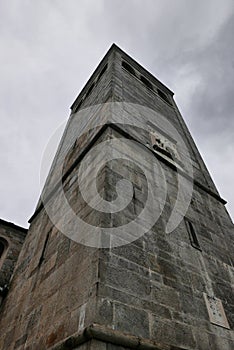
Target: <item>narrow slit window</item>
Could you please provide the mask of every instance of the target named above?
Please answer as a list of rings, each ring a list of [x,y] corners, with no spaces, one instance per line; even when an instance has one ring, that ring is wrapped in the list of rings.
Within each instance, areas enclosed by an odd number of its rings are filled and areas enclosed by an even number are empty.
[[[153,87],[149,80],[144,77],[145,76],[140,76],[140,79],[146,86],[147,87],[152,90],[153,90]]]
[[[0,259],[3,257],[4,253],[6,250],[8,246],[8,242],[3,238],[0,238]]]
[[[4,244],[0,241],[0,260],[2,256],[5,249],[5,248]]]
[[[194,225],[190,220],[186,219],[185,222],[186,220],[186,225],[188,232],[191,245],[195,248],[201,250],[201,249],[196,232],[194,226]]]
[[[94,82],[89,88],[87,92],[86,96],[87,98],[89,94],[90,94],[94,87]]]
[[[83,98],[76,107],[75,112],[77,112],[81,106],[83,102]]]
[[[42,266],[41,265],[45,259],[46,248],[47,248],[49,237],[50,235],[50,231],[47,235],[45,240],[44,243],[41,255],[38,266]]]
[[[101,80],[100,79],[107,69],[107,66],[109,65],[106,64],[101,71],[98,77],[97,81]]]
[[[124,61],[122,61],[122,67],[124,68],[130,73],[135,76],[136,76],[135,71],[129,64]]]

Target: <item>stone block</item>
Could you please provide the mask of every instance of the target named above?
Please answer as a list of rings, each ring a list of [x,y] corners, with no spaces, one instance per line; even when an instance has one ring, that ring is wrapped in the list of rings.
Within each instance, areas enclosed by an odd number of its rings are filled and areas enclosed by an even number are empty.
[[[114,313],[115,325],[116,329],[124,332],[139,336],[139,337],[148,338],[149,336],[149,325],[148,314],[144,311],[139,309],[133,308],[123,304],[115,303],[114,308]]]
[[[105,280],[107,284],[116,288],[130,293],[131,294],[139,296],[146,298],[150,296],[151,290],[150,284],[148,279],[144,278],[140,275],[136,273],[118,267],[112,266],[108,266],[107,271],[105,276]]]
[[[180,299],[178,291],[175,290],[175,289],[167,287],[162,285],[162,286],[155,287],[157,286],[152,286],[152,295],[151,299],[153,302],[160,303],[168,307],[178,311],[181,309],[180,303]]]
[[[187,349],[187,348],[191,349],[195,349],[196,348],[196,344],[192,331],[191,327],[188,326],[180,323],[164,322],[159,319],[155,318],[153,320],[151,332],[152,332],[152,336],[156,341],[161,342],[165,344],[169,344],[172,346],[176,346],[180,348]]]

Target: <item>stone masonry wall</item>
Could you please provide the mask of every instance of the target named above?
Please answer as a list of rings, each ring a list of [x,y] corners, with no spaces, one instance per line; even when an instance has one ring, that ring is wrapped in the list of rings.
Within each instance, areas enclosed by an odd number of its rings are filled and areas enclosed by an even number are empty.
[[[99,304],[99,317],[96,321],[110,326],[114,329],[187,349],[232,349],[234,338],[233,329],[234,325],[233,284],[234,273],[232,257],[233,245],[233,226],[225,209],[219,202],[195,187],[192,201],[186,216],[194,223],[202,251],[191,246],[187,229],[184,221],[170,234],[165,234],[165,226],[173,206],[173,198],[177,186],[176,173],[162,163],[167,178],[168,188],[168,199],[160,219],[149,232],[135,242],[108,250],[101,250],[100,281],[98,288]],[[142,180],[142,174],[129,164],[124,164],[120,166],[119,162],[112,162],[107,178],[107,193],[115,195],[114,184],[122,177],[132,180],[136,176],[133,182],[135,196],[127,212],[121,212],[116,215],[112,214],[113,226],[123,225],[127,220],[134,219],[143,208],[146,200],[144,193],[145,184]],[[204,292],[221,299],[226,313],[231,330],[226,329],[210,323],[203,295]],[[117,133],[113,131],[113,137],[121,137]],[[142,163],[143,169],[151,165]]]
[[[16,268],[10,291],[1,313],[0,330],[0,348],[4,350],[17,349],[47,349],[57,342],[72,334],[84,325],[84,315],[86,323],[92,315],[91,309],[96,289],[95,285],[98,273],[98,250],[88,248],[72,241],[59,232],[47,217],[46,213],[42,211],[36,220],[31,224],[26,242],[21,252]]]

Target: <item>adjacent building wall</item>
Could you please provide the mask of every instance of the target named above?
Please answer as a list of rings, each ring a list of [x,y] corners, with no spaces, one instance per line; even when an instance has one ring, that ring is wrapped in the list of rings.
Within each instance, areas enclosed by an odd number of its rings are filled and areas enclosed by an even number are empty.
[[[0,304],[4,297],[7,293],[9,286],[10,281],[12,274],[23,244],[27,233],[27,229],[25,229],[14,224],[0,219],[0,245],[1,243],[0,259]]]

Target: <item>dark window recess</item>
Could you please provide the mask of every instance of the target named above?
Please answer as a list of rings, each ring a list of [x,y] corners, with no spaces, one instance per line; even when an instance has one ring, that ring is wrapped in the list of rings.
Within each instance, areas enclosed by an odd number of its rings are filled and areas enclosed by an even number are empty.
[[[40,266],[44,260],[45,258],[45,254],[48,243],[49,238],[50,234],[51,233],[48,233],[45,240],[41,255],[38,266]]]
[[[2,257],[4,252],[8,245],[7,241],[5,239],[1,238],[0,239],[0,260],[1,258]]]
[[[3,243],[1,241],[0,244],[0,259],[5,249],[5,247]]]
[[[153,90],[153,86],[152,85],[149,81],[150,80],[147,80],[144,76],[140,76],[140,80],[150,89]]]
[[[102,76],[105,72],[107,70],[108,64],[106,64],[101,71],[97,79],[98,82]]]
[[[77,112],[81,106],[83,102],[83,100],[81,100],[77,106],[76,105],[75,112]]]
[[[158,95],[165,101],[171,105],[171,103],[168,97],[165,93],[158,89],[157,88]]]
[[[124,61],[122,61],[122,67],[124,68],[133,75],[136,76],[135,71],[129,64]]]
[[[89,94],[90,94],[94,87],[94,82],[89,88],[86,94],[86,96],[87,98]]]
[[[164,145],[161,143],[160,139],[158,144],[154,144],[153,147],[154,150],[159,152],[165,155],[169,158],[173,160],[173,158],[172,154],[168,148],[169,147],[165,148],[164,149]]]
[[[195,248],[201,250],[201,249],[197,236],[194,226],[194,225],[190,220],[186,219],[185,221],[187,229],[188,232],[191,245]]]
[[[9,290],[9,288],[7,284],[3,285],[5,286],[0,286],[0,296],[3,298],[5,298]]]

